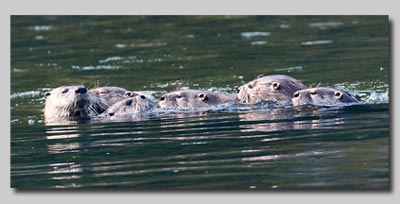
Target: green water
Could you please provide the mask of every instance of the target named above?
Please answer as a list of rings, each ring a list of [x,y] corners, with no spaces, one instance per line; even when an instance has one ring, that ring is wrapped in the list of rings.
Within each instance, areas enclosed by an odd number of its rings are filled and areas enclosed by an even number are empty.
[[[136,189],[165,189],[178,188],[201,189],[298,189],[389,188],[389,80],[390,76],[389,55],[389,22],[387,16],[11,16],[11,187],[20,188],[130,187]],[[183,87],[214,90],[233,94],[240,85],[258,76],[271,74],[288,74],[300,80],[308,86],[325,86],[338,88],[361,96],[365,103],[347,107],[315,107],[264,109],[245,109],[210,112],[206,114],[150,115],[143,118],[118,121],[90,121],[49,124],[43,123],[43,92],[62,85],[83,84],[88,87],[111,85],[123,87],[129,90],[144,91],[157,98],[162,94]]]

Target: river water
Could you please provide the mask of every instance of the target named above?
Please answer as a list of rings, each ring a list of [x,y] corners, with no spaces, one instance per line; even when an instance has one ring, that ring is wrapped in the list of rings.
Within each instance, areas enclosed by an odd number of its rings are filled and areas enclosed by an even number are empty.
[[[11,188],[59,188],[128,187],[134,189],[376,189],[388,189],[390,185],[390,140],[389,87],[390,71],[389,48],[389,22],[387,16],[11,16]],[[206,111],[195,112],[148,114],[140,117],[111,120],[67,121],[45,123],[43,117],[44,92],[62,85],[82,84],[88,87],[103,86],[118,86],[152,95],[157,99],[163,94],[183,87],[235,94],[238,87],[260,75],[287,74],[300,80],[309,87],[321,86],[334,87],[362,97],[363,102],[357,105],[333,107],[220,107]]]

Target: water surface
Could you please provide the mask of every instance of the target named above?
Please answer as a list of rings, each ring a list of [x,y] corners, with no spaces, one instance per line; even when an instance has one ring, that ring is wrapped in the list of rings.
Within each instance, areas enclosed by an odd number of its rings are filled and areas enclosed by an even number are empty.
[[[390,187],[389,170],[389,37],[388,16],[134,16],[11,16],[11,188],[30,188],[128,187],[136,189],[165,189],[178,188],[201,189],[336,189],[351,188],[386,189]],[[338,88],[361,96],[364,102],[357,105],[337,107],[221,107],[207,111],[184,113],[155,113],[133,118],[106,120],[43,122],[43,93],[61,85],[80,84],[90,87],[110,85],[151,94],[156,98],[163,94],[181,88],[203,89],[233,94],[240,85],[258,76],[271,74],[289,74],[311,87],[319,85]]]

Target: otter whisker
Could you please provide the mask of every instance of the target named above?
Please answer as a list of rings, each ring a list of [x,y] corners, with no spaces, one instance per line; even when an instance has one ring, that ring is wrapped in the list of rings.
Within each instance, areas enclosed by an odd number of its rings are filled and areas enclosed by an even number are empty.
[[[189,104],[190,108],[193,109],[195,108],[193,106],[190,102]]]
[[[90,114],[96,115],[100,114],[96,109],[95,107],[91,106],[88,107],[88,108],[90,112]]]

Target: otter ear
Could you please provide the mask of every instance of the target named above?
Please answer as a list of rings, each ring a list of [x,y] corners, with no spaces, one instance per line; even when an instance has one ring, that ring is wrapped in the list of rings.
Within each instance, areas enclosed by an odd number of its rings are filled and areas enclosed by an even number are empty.
[[[139,95],[137,92],[131,91],[127,91],[123,94],[128,97],[133,97]]]
[[[343,94],[342,92],[335,92],[335,97],[340,100],[341,98],[342,100]]]
[[[201,93],[197,95],[199,96],[198,97],[203,101],[208,100],[207,94],[205,93]]]
[[[45,92],[44,94],[45,98],[46,98],[52,94],[49,92]]]
[[[136,95],[134,92],[130,91],[127,91],[123,94],[128,97],[132,97]]]
[[[257,81],[253,81],[253,82],[248,83],[247,87],[251,89],[252,89],[257,85]]]
[[[272,82],[272,85],[271,85],[274,90],[275,90],[279,89],[280,85],[280,83],[278,82]]]

